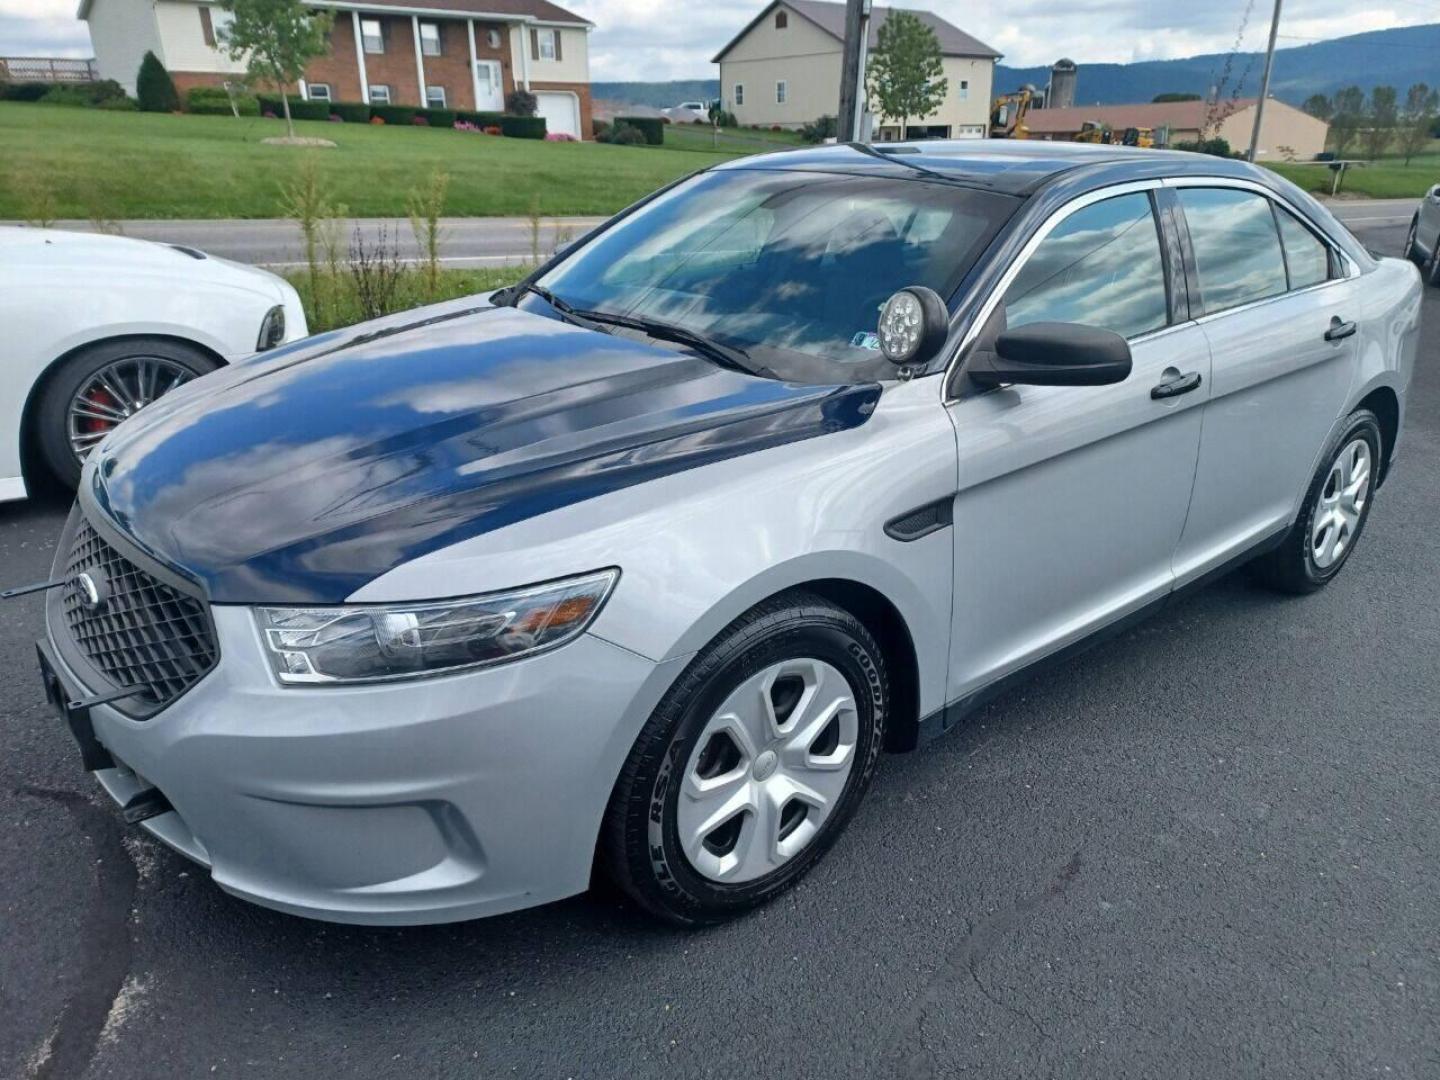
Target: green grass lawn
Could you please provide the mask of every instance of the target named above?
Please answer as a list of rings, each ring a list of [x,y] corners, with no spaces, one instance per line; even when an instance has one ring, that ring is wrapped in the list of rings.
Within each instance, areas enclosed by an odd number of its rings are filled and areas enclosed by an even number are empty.
[[[1440,140],[1435,140],[1422,153],[1414,157],[1408,166],[1397,156],[1387,156],[1361,166],[1351,166],[1345,171],[1342,193],[1375,198],[1421,198],[1432,185],[1440,182]],[[1295,165],[1276,163],[1268,166],[1308,191],[1328,195],[1333,176],[1330,170],[1320,165]],[[1348,156],[1357,157],[1359,153],[1352,151]]]
[[[337,148],[312,150],[263,145],[261,139],[284,134],[283,122],[267,119],[112,112],[61,106],[0,102],[0,219],[252,218],[281,216],[280,190],[294,175],[299,158],[313,154],[331,198],[357,216],[404,216],[407,195],[438,165],[451,175],[445,213],[458,216],[525,215],[537,199],[540,214],[610,214],[678,176],[729,158],[769,148],[768,140],[733,141],[718,153],[685,133],[682,147],[632,147],[577,143],[550,143],[423,128],[296,121],[297,134],[332,139]]]

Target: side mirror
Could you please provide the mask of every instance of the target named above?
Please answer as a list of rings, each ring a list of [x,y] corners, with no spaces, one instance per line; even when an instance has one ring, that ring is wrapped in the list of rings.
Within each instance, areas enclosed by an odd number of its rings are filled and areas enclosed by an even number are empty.
[[[894,364],[901,367],[924,364],[934,357],[943,345],[949,334],[949,313],[944,301],[935,291],[923,286],[911,286],[894,293],[883,306],[877,329],[881,352]]]
[[[1071,323],[1041,322],[1006,330],[997,336],[993,350],[975,354],[966,372],[981,385],[1016,384],[1072,386],[1105,385],[1121,382],[1129,376],[1133,364],[1127,340],[1112,331]]]

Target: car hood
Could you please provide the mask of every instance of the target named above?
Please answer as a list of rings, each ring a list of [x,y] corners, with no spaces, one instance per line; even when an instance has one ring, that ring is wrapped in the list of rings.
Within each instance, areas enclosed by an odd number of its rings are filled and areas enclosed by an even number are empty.
[[[81,489],[87,513],[104,517],[151,557],[202,585],[214,602],[341,603],[372,579],[412,559],[514,522],[674,472],[865,423],[881,393],[878,385],[799,386],[723,369],[697,356],[507,308],[475,307],[473,300],[312,339],[215,373],[174,392],[117,429],[88,463]]]

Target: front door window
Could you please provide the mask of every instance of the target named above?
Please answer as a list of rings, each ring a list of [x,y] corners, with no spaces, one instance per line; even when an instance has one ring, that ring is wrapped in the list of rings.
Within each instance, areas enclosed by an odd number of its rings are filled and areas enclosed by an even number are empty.
[[[498,111],[503,108],[504,98],[500,65],[498,61],[477,61],[475,68],[475,79],[477,106],[478,111]]]

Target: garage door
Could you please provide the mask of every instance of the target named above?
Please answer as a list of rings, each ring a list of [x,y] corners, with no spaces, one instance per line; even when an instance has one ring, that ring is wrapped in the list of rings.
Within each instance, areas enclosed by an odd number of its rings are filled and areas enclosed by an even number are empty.
[[[536,91],[537,113],[546,119],[547,132],[568,134],[580,139],[579,109],[577,96],[566,92],[556,92]]]

